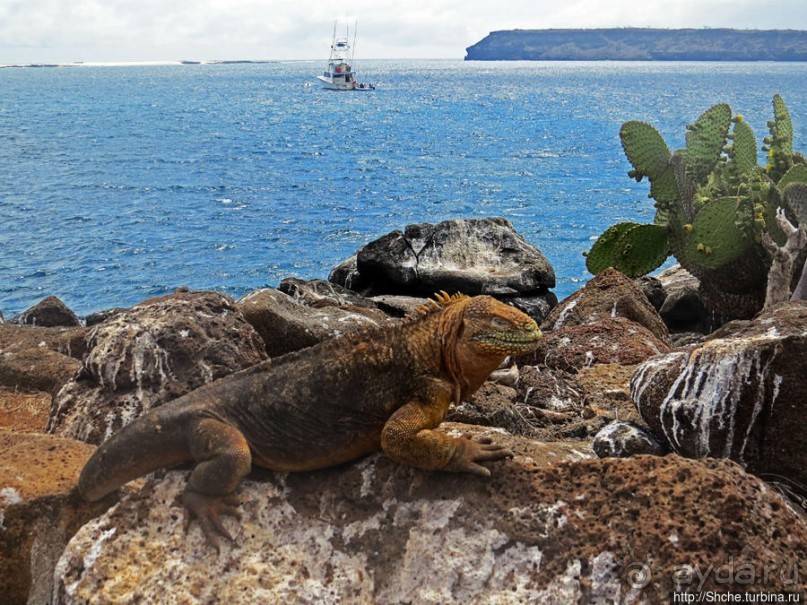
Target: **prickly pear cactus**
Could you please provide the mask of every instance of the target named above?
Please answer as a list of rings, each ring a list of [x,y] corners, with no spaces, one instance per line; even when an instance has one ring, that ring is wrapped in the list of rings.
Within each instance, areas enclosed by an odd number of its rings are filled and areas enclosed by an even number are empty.
[[[654,224],[621,223],[606,230],[587,254],[587,267],[593,274],[611,266],[630,276],[640,276],[660,266],[671,252],[687,270],[700,279],[703,298],[718,313],[732,317],[750,317],[761,308],[770,260],[760,241],[766,231],[781,245],[785,237],[774,219],[778,207],[784,207],[792,223],[807,223],[807,164],[803,156],[793,151],[791,118],[782,98],[778,94],[773,98],[774,118],[768,125],[770,134],[764,141],[768,159],[765,168],[757,165],[757,144],[753,131],[741,116],[733,117],[729,105],[715,105],[702,114],[694,124],[687,127],[685,148],[672,153],[660,133],[652,125],[636,121],[626,122],[619,131],[623,149],[633,168],[628,175],[640,182],[647,177],[656,210]]]
[[[624,273],[631,275],[643,275],[659,267],[671,253],[667,229],[664,225],[628,223],[613,225],[600,237],[588,255],[587,262],[590,271],[594,274],[613,265],[613,259],[618,258]]]

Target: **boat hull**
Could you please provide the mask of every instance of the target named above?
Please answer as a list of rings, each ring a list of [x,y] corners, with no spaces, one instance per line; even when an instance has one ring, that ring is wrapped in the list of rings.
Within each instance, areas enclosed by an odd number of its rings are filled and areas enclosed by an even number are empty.
[[[323,76],[317,76],[317,78],[323,84],[323,88],[327,90],[342,91],[369,91],[374,90],[374,86],[370,85],[358,84],[355,82],[334,82]]]

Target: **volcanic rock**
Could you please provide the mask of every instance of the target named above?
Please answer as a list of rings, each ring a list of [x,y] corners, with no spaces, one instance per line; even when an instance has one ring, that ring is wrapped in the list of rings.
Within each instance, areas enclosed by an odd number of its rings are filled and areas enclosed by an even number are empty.
[[[563,327],[545,334],[535,352],[523,359],[555,369],[573,373],[596,364],[608,364],[633,365],[652,357],[670,350],[667,344],[655,336],[646,328],[623,317],[613,317],[586,324]]]
[[[551,311],[542,324],[542,329],[548,331],[557,330],[566,326],[581,325],[615,317],[624,317],[648,329],[656,338],[665,342],[669,341],[669,333],[663,321],[642,290],[636,283],[615,269],[609,268],[599,273],[587,283],[585,287],[565,299]]]
[[[62,388],[54,398],[52,414],[48,427],[49,432],[93,443],[100,443],[144,411],[176,398],[202,385],[265,360],[266,354],[260,337],[241,315],[230,297],[214,292],[188,292],[148,300],[93,328],[88,336],[89,350],[79,373]]]
[[[588,452],[568,443],[545,444],[499,435],[495,436],[516,452],[515,459],[492,463],[493,478],[415,470],[377,454],[353,464],[312,473],[267,474],[268,481],[245,480],[239,491],[244,519],[223,521],[235,538],[217,557],[194,522],[186,536],[178,503],[188,473],[172,471],[84,527],[69,544],[56,569],[56,602],[62,605],[89,602],[163,602],[168,594],[176,602],[230,603],[282,602],[419,603],[670,603],[673,590],[742,590],[747,575],[726,580],[713,572],[726,566],[753,568],[761,576],[766,565],[785,572],[807,559],[807,524],[778,494],[729,460],[692,461],[675,456],[593,460]],[[792,575],[775,573],[767,578],[764,591],[804,590],[803,575],[794,586],[786,583]],[[457,435],[470,427],[455,425],[444,428]]]
[[[295,298],[275,289],[265,288],[247,294],[236,303],[237,308],[263,339],[267,353],[273,357],[308,347],[323,341],[364,328],[381,325],[390,320],[386,314],[370,306],[359,306],[353,303],[335,304],[334,296],[315,299],[311,289]],[[304,304],[305,298],[316,303],[314,307]]]
[[[592,445],[595,452],[600,458],[611,457],[626,457],[643,454],[656,455],[664,455],[668,450],[654,435],[644,428],[632,422],[614,421],[600,430],[594,438]]]
[[[79,501],[72,492],[82,466],[95,448],[83,443],[47,435],[10,432],[0,428],[0,600],[6,605],[50,602],[54,567],[68,541],[81,526],[107,509],[116,498],[111,496],[93,504]]]
[[[684,456],[731,458],[756,474],[787,478],[803,489],[807,482],[807,433],[803,430],[807,396],[807,302],[792,302],[763,312],[753,320],[727,324],[712,338],[693,350],[674,352],[647,360],[637,368],[631,383],[632,398],[642,417],[655,434],[664,438],[671,448]]]
[[[508,220],[501,218],[485,218],[447,221],[434,225],[427,223],[408,225],[404,232],[394,231],[362,247],[357,253],[354,270],[352,260],[336,268],[328,279],[352,289],[370,289],[375,294],[385,293],[430,296],[437,291],[460,292],[468,295],[487,294],[498,296],[542,295],[555,286],[555,276],[551,265],[539,250],[525,241]]]
[[[38,304],[10,320],[8,323],[24,325],[34,325],[44,327],[72,327],[80,325],[80,321],[73,311],[68,308],[60,299],[55,296],[49,296],[38,303]]]

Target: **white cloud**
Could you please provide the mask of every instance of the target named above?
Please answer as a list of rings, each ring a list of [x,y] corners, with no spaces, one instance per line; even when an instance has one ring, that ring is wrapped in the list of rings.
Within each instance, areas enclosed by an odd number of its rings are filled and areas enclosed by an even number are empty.
[[[387,0],[347,0],[336,7],[317,0],[71,0],[0,0],[0,63],[31,62],[214,59],[320,59],[326,54],[334,19],[357,19],[359,28],[357,55],[362,58],[430,57],[463,58],[465,48],[494,30],[575,27],[619,27],[623,26],[776,28],[807,29],[807,13],[801,0],[782,0],[773,11],[768,0],[627,0],[571,0],[563,2],[540,0],[411,0],[405,3]]]

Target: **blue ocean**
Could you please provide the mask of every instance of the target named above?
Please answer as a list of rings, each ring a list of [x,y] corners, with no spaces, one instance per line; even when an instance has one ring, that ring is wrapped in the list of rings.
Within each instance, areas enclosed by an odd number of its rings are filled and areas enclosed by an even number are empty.
[[[223,291],[235,297],[288,277],[327,278],[331,268],[371,240],[412,223],[501,215],[546,255],[556,270],[558,298],[564,298],[589,280],[582,254],[608,225],[621,220],[651,221],[653,210],[646,183],[633,182],[617,136],[621,123],[635,118],[655,124],[673,149],[683,146],[685,127],[713,104],[726,101],[753,126],[759,141],[766,135],[773,93],[782,93],[794,119],[796,149],[807,150],[807,63],[579,63],[423,61],[357,61],[358,79],[377,85],[375,92],[337,93],[321,90],[314,78],[325,66],[315,62],[180,65],[94,66],[0,69],[0,310],[8,318],[54,293],[80,314],[133,303],[183,287]]]

